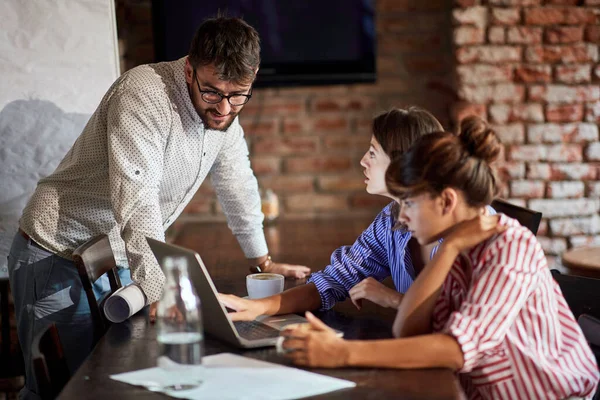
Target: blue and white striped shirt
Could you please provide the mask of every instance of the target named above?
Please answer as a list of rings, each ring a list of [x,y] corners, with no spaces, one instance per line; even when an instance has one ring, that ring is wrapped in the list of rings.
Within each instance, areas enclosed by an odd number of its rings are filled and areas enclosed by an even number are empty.
[[[350,289],[366,278],[371,277],[381,282],[387,277],[391,276],[396,289],[400,293],[405,293],[413,282],[416,276],[410,252],[407,248],[411,233],[400,230],[392,230],[394,223],[392,212],[393,201],[385,207],[376,217],[369,227],[360,235],[352,246],[343,246],[335,250],[331,256],[331,263],[324,270],[313,273],[306,283],[314,283],[321,296],[321,309],[326,310],[332,308],[336,302],[342,301],[348,298]],[[494,209],[488,206],[488,215],[496,214]],[[432,251],[430,257],[434,255],[438,248],[437,245]]]
[[[313,273],[308,280],[316,285],[322,300],[322,309],[331,309],[336,302],[346,300],[349,290],[357,284],[368,277],[372,277],[380,281],[391,275],[396,288],[401,293],[405,293],[415,279],[415,273],[410,253],[406,249],[411,236],[409,232],[398,230],[392,230],[394,222],[391,210],[393,203],[389,203],[377,216],[368,228],[360,235],[352,246],[343,246],[335,250],[331,257],[331,264],[321,271]]]

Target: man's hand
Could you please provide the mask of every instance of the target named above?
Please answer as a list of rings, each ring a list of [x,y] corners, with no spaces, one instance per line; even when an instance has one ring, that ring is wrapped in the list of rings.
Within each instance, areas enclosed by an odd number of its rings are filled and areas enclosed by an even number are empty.
[[[228,314],[228,315],[232,321],[250,321],[265,313],[264,301],[244,299],[234,295],[224,294],[218,293],[218,300],[225,306],[236,311]]]
[[[156,317],[157,311],[158,302],[154,302],[149,305],[149,319],[151,323],[154,323],[156,321]]]
[[[274,273],[283,275],[285,277],[300,279],[306,278],[310,273],[311,269],[305,266],[280,263],[272,262],[269,266],[264,272]]]
[[[364,298],[384,307],[395,308],[397,309],[403,296],[404,295],[388,287],[371,277],[370,277],[363,280],[349,290],[349,295],[354,305],[360,310],[362,306],[362,301]]]

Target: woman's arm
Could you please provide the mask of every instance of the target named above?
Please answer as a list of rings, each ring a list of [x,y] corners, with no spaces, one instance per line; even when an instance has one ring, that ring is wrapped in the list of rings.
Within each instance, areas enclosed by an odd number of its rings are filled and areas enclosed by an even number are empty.
[[[431,332],[432,314],[434,306],[442,285],[459,253],[454,247],[443,243],[433,258],[419,275],[416,280],[405,295],[400,305],[393,327],[393,333],[395,337],[405,337],[426,334]]]

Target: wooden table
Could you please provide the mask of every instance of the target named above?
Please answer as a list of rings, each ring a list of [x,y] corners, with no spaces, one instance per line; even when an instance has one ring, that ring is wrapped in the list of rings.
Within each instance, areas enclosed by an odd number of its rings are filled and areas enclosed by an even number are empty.
[[[156,366],[157,352],[155,327],[147,322],[147,317],[143,313],[134,317],[125,323],[113,325],[60,395],[60,399],[97,399],[168,398],[164,395],[150,392],[141,388],[110,380],[108,375]],[[310,371],[354,381],[358,384],[356,388],[331,393],[313,398],[324,399],[454,399],[463,398],[463,393],[453,372],[445,369],[417,370],[399,370],[367,368],[349,368],[345,369],[315,369]],[[351,244],[365,227],[369,225],[370,220],[345,220],[338,219],[317,221],[285,221],[274,227],[265,228],[272,256],[276,260],[307,265],[314,270],[320,269],[327,265],[331,252],[341,244]],[[236,241],[224,224],[192,224],[185,226],[176,243],[194,249],[200,254],[220,292],[245,295],[245,277],[247,273],[247,263]],[[394,310],[386,310],[371,304],[365,306],[359,313],[349,301],[336,305],[334,310],[317,313],[327,324],[344,332],[348,339],[390,338]],[[273,348],[250,350],[240,350],[208,336],[205,341],[205,351],[207,355],[229,352],[271,362],[290,365],[286,359],[276,354]],[[286,280],[286,289],[305,282]]]
[[[581,248],[576,248],[566,251],[562,256],[562,262],[569,274],[596,278],[600,278],[600,247],[579,247]]]

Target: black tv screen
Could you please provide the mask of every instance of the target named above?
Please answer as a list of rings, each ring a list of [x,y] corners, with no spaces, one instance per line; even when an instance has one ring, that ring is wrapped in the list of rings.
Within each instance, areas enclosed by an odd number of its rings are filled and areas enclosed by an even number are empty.
[[[212,0],[208,1],[194,0],[153,0],[153,23],[156,61],[171,61],[187,55],[192,37],[201,22],[220,13],[229,16],[240,16],[257,30],[261,39],[261,65],[255,86],[262,87],[374,82],[376,78],[375,59],[376,40],[374,8],[374,0]]]

